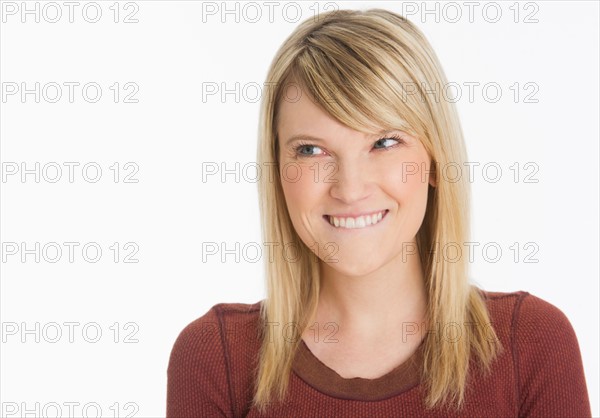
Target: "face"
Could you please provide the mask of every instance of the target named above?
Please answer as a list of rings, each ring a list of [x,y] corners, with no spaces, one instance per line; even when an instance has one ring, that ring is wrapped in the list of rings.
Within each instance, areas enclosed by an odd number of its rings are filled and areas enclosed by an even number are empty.
[[[428,184],[434,185],[434,173],[430,173],[430,158],[419,140],[400,130],[377,134],[365,134],[342,125],[317,106],[303,89],[300,100],[294,102],[283,100],[280,105],[278,133],[281,182],[292,223],[301,240],[323,261],[341,273],[351,276],[367,275],[397,257],[417,253],[415,237],[423,221],[427,202]]]

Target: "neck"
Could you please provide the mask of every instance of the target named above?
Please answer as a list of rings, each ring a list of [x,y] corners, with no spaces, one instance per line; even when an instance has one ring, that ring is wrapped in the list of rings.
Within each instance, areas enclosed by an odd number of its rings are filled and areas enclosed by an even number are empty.
[[[377,270],[362,276],[347,275],[335,270],[325,263],[321,263],[320,269],[321,277],[321,288],[317,313],[317,317],[326,322],[335,322],[339,327],[340,335],[349,338],[366,339],[387,338],[393,337],[390,330],[395,330],[394,337],[401,331],[406,335],[420,332],[426,313],[427,297],[422,268],[418,254],[407,255],[402,253]]]

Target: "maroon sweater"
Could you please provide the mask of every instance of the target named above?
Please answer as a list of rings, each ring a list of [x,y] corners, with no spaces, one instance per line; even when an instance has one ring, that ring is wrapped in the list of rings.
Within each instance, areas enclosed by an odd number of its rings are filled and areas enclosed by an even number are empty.
[[[506,351],[492,364],[492,374],[488,377],[472,374],[466,397],[466,406],[458,415],[442,410],[426,411],[423,402],[425,393],[419,381],[424,344],[405,362],[390,372],[376,379],[343,378],[315,357],[302,340],[294,361],[288,395],[284,403],[271,405],[266,415],[260,415],[251,405],[253,379],[252,371],[261,345],[255,333],[259,323],[259,304],[219,303],[182,330],[173,347],[168,366],[167,417],[308,417],[592,417],[578,340],[571,324],[562,311],[548,302],[524,291],[511,292],[484,292],[494,328]]]

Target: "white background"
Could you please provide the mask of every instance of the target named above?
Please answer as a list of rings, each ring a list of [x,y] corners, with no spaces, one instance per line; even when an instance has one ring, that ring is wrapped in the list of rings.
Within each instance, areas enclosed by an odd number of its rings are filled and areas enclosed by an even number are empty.
[[[0,104],[0,148],[4,179],[1,184],[1,319],[3,326],[1,353],[1,402],[42,408],[52,403],[76,402],[75,413],[80,415],[84,404],[98,403],[104,416],[126,415],[125,403],[134,402],[139,408],[135,416],[165,416],[167,366],[171,347],[182,328],[218,302],[254,303],[264,297],[262,260],[252,262],[253,250],[237,262],[231,254],[223,264],[218,254],[202,259],[203,243],[223,243],[229,249],[261,242],[254,172],[240,169],[255,161],[259,102],[254,99],[276,50],[298,24],[294,8],[277,2],[271,22],[266,5],[227,2],[231,14],[221,15],[223,3],[144,1],[126,3],[97,2],[103,14],[97,23],[87,23],[82,12],[86,2],[77,3],[71,24],[66,6],[58,2],[63,18],[51,24],[57,9],[30,0],[26,7],[40,9],[40,23],[30,14],[21,22],[22,2],[2,2],[0,73],[4,93],[15,85],[33,89],[36,82],[47,89],[37,104],[34,95],[6,95]],[[471,19],[465,3],[338,2],[337,8],[382,7],[402,13],[421,28],[434,47],[449,80],[462,87],[458,107],[471,162],[479,163],[473,178],[473,241],[479,242],[471,269],[472,281],[488,291],[525,290],[559,307],[569,317],[579,340],[594,417],[599,415],[598,145],[599,133],[598,2],[548,2],[476,4]],[[24,242],[28,250],[54,242],[63,248],[62,258],[52,264],[55,252],[49,245],[37,264],[32,253],[24,261],[6,248]],[[55,176],[52,162],[63,167],[62,178],[55,183],[7,173],[24,162],[31,170],[37,161],[48,179]],[[239,182],[230,173],[223,184],[218,175],[202,179],[203,162],[234,168],[240,162]],[[85,243],[98,243],[103,255],[95,264],[84,259],[81,250]],[[96,104],[85,101],[81,86],[97,82],[103,94]],[[103,169],[96,184],[83,179],[80,168],[93,162]],[[486,243],[496,243],[504,251],[497,263],[484,258],[481,249]],[[482,165],[495,162],[503,171],[496,183],[482,177]],[[202,90],[211,83],[240,93],[202,97]],[[302,2],[300,20],[313,16],[325,3]],[[137,245],[136,263],[123,263],[128,241]],[[127,82],[137,84],[136,103],[124,103]],[[89,340],[99,327],[103,334],[97,343],[87,342],[81,331],[87,323]],[[65,82],[80,83],[70,104]],[[502,96],[494,103],[495,89],[481,90],[487,82],[500,87]],[[78,242],[72,264],[64,242]],[[523,176],[533,172],[527,162],[540,169],[531,177],[539,182],[525,184]],[[62,85],[62,97],[56,104],[48,101],[57,94],[51,83]],[[65,162],[78,163],[71,184]],[[56,329],[50,323],[61,324],[62,338],[52,344]],[[137,166],[136,184],[122,181]],[[72,343],[65,322],[77,323]],[[509,167],[516,163],[521,171],[518,183]],[[121,176],[115,184],[113,165],[117,161]],[[523,262],[534,248],[536,264]],[[467,83],[478,83],[469,101]],[[114,103],[114,83],[119,82],[119,99]],[[118,263],[110,246],[119,242]],[[93,19],[96,11],[88,5],[86,18]],[[422,15],[423,7],[439,12]],[[127,15],[138,23],[123,23]],[[520,249],[515,263],[514,242]],[[139,342],[124,343],[128,335]],[[515,83],[520,94],[515,103]],[[113,10],[120,10],[117,24]],[[498,7],[502,14],[494,24]],[[258,10],[262,15],[252,24]]]

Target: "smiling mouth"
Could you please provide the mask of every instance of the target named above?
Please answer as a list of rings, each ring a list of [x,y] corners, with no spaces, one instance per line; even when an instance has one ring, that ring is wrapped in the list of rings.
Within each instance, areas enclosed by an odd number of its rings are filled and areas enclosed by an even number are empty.
[[[355,217],[337,217],[330,215],[323,215],[323,217],[328,223],[336,228],[343,229],[360,229],[369,227],[377,224],[383,220],[389,211],[390,210],[386,209],[370,215]]]

